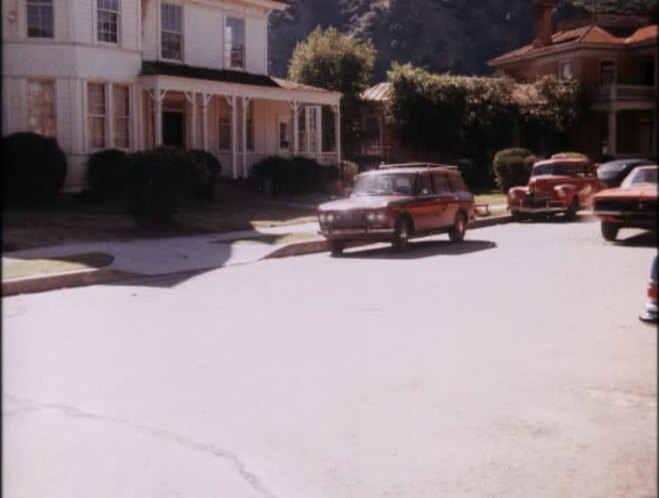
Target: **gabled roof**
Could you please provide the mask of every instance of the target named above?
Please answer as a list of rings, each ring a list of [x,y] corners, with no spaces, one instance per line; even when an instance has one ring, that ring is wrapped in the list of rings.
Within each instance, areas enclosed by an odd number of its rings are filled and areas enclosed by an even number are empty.
[[[361,96],[363,100],[369,101],[382,102],[388,100],[389,96],[390,88],[390,82],[382,82],[378,83],[364,91]]]
[[[176,63],[157,61],[143,61],[140,76],[162,75],[230,83],[266,87],[279,88],[291,90],[311,91],[321,93],[338,93],[326,89],[315,87],[264,75],[232,70],[207,68]]]
[[[601,44],[616,45],[622,47],[658,39],[658,25],[652,25],[640,28],[627,38],[617,37],[611,34],[607,31],[595,25],[590,25],[575,29],[557,33],[552,35],[552,43],[541,47],[535,47],[531,44],[519,48],[501,55],[488,61],[490,65],[495,65],[517,59],[522,57],[539,55],[558,47],[577,47],[582,44]]]

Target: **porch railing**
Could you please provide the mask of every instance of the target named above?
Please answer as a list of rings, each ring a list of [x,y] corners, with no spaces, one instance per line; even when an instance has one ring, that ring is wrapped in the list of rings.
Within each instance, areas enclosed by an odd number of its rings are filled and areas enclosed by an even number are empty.
[[[599,100],[610,101],[642,101],[655,102],[656,86],[636,85],[621,85],[613,84],[599,87],[597,97],[598,95]]]

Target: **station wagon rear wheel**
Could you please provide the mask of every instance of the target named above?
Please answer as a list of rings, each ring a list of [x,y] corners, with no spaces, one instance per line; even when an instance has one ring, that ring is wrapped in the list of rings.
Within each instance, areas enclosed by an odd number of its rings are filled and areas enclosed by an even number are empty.
[[[412,229],[410,221],[406,218],[401,218],[396,222],[395,233],[394,238],[392,243],[395,250],[400,252],[404,251],[408,248],[409,242],[409,238],[411,234]]]
[[[460,212],[456,216],[453,226],[449,232],[449,237],[451,241],[456,242],[462,242],[464,239],[464,234],[465,236],[467,222],[464,213]]]
[[[619,230],[619,226],[615,224],[603,221],[601,224],[601,233],[604,239],[608,241],[615,241]]]
[[[334,241],[330,241],[330,247],[331,255],[334,256],[339,256],[342,254],[345,247],[345,243],[342,241],[336,240],[332,240]]]

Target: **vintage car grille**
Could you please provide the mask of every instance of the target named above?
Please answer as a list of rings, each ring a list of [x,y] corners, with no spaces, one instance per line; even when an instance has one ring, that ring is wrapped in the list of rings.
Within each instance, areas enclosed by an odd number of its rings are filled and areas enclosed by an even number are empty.
[[[551,193],[530,192],[525,195],[522,201],[523,206],[528,207],[545,207],[548,201],[552,199]]]
[[[334,227],[345,228],[362,227],[367,225],[367,218],[366,220],[367,211],[347,211],[343,212],[339,211],[334,213],[335,217],[333,225]]]
[[[609,211],[632,212],[656,212],[657,206],[657,200],[623,199],[602,199],[595,201],[594,210],[597,211]]]

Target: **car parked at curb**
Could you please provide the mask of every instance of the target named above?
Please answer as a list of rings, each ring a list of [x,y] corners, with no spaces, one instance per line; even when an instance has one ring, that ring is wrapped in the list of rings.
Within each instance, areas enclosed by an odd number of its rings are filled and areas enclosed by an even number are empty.
[[[430,163],[405,163],[401,164],[380,165],[379,169],[363,173],[358,176],[351,194],[348,198],[321,204],[318,209],[319,233],[329,241],[332,255],[340,255],[348,242],[355,241],[390,241],[395,249],[401,251],[407,248],[409,239],[432,234],[447,233],[452,241],[459,242],[463,240],[468,223],[475,215],[474,197],[467,187],[457,167]]]
[[[657,323],[658,319],[657,285],[658,283],[658,258],[655,256],[651,267],[650,278],[648,282],[647,295],[647,300],[642,313],[639,317],[642,321],[652,323]]]
[[[594,196],[593,212],[601,221],[601,233],[605,240],[614,242],[620,229],[626,227],[634,227],[648,229],[656,229],[657,218],[658,178],[658,166],[653,164],[648,166],[638,166],[631,171],[618,188],[603,190]]]
[[[600,181],[608,188],[614,188],[619,186],[627,175],[637,166],[652,165],[656,163],[650,159],[634,158],[612,160],[601,164],[597,167],[597,175]]]
[[[598,179],[595,163],[586,158],[563,157],[558,155],[549,159],[536,162],[533,166],[527,186],[512,187],[508,192],[508,207],[514,219],[519,220],[529,217],[563,214],[568,219],[572,219],[576,216],[577,210],[591,207],[593,195],[604,187]]]

